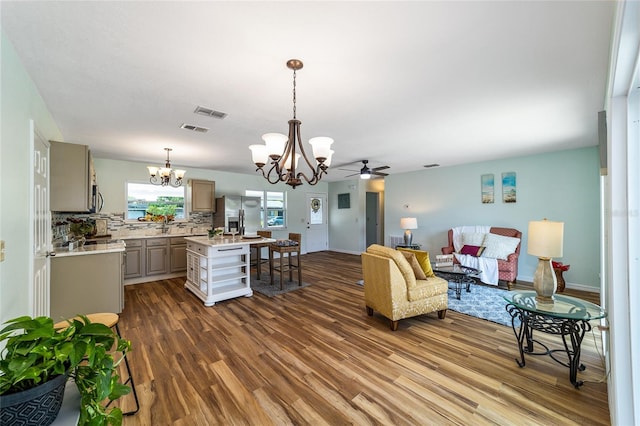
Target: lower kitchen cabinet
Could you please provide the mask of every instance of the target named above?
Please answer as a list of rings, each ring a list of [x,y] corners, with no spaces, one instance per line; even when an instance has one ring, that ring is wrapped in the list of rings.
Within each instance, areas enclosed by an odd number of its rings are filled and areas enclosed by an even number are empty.
[[[146,240],[146,276],[154,275],[165,274],[169,273],[168,244],[168,238],[154,238]]]
[[[170,273],[185,272],[187,269],[187,255],[186,250],[187,246],[186,242],[183,237],[172,237],[170,240],[169,258],[170,258]]]
[[[143,240],[127,240],[125,252],[126,254],[124,278],[126,279],[143,277],[145,274],[145,265],[144,261],[146,253],[144,251],[145,244]]]
[[[123,281],[123,252],[108,252],[82,255],[51,257],[50,309],[50,316],[55,321],[71,318],[79,314],[85,314],[105,312],[121,313],[124,306]]]

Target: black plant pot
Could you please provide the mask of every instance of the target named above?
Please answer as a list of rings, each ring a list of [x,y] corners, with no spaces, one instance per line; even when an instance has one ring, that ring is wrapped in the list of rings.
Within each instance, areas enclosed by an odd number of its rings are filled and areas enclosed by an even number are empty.
[[[0,395],[0,425],[25,426],[48,426],[56,419],[62,404],[66,384],[68,375],[59,375],[48,381],[31,389],[11,394]]]

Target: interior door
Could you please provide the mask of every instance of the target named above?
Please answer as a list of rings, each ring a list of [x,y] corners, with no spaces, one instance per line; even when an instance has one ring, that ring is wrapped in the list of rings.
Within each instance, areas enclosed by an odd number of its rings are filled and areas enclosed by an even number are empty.
[[[366,248],[373,244],[380,244],[379,237],[380,234],[379,229],[379,194],[376,192],[366,192]]]
[[[30,124],[30,133],[33,149],[33,158],[32,165],[33,169],[32,216],[32,234],[33,262],[32,271],[33,275],[32,286],[32,308],[33,316],[49,316],[50,310],[50,264],[49,253],[51,245],[51,224],[49,181],[49,144],[36,129],[33,120]]]
[[[307,229],[305,245],[306,245],[306,253],[327,250],[328,248],[328,225],[327,202],[327,193],[307,193]]]

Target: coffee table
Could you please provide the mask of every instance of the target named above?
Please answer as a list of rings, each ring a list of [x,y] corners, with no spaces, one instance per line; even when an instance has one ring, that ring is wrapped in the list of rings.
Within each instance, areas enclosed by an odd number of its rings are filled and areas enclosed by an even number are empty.
[[[535,291],[512,291],[503,296],[507,303],[506,309],[512,318],[512,327],[517,340],[520,358],[515,360],[520,368],[525,366],[525,355],[548,355],[556,362],[569,368],[570,372],[569,377],[575,388],[579,388],[584,382],[577,379],[577,373],[584,370],[585,366],[580,363],[581,343],[586,332],[590,331],[592,327],[590,321],[606,317],[608,313],[598,305],[576,298],[558,294],[554,294],[552,302],[545,302],[537,300]],[[551,349],[540,341],[534,339],[534,330],[545,333],[562,336],[563,348],[557,349]],[[540,346],[543,350],[534,352],[534,343]],[[560,358],[556,356],[557,352],[564,353],[565,357]],[[515,325],[518,319],[519,325]]]
[[[470,292],[470,284],[475,283],[473,277],[481,272],[477,269],[463,266],[458,264],[455,264],[451,266],[441,266],[432,268],[435,275],[446,280],[455,285],[451,288],[456,292],[456,297],[459,301],[461,298],[462,288],[466,286],[466,292]]]

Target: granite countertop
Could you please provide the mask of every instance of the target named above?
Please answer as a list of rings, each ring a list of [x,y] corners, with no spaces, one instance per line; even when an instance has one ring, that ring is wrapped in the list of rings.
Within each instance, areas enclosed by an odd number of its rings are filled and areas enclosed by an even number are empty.
[[[201,236],[189,237],[185,238],[185,240],[200,244],[212,246],[224,246],[247,245],[262,243],[266,243],[275,242],[275,239],[261,237],[257,238],[249,238],[237,235],[235,239],[229,236],[225,236],[222,238],[211,238],[211,239],[207,236]]]
[[[61,257],[83,255],[97,254],[117,252],[125,252],[126,243],[121,240],[108,240],[110,241],[92,243],[76,248],[70,251],[67,247],[58,247],[54,249],[55,253],[55,257]]]
[[[196,233],[192,234],[184,233],[168,233],[164,234],[144,235],[134,235],[120,236],[119,239],[124,240],[150,239],[155,238],[162,238],[185,237],[190,237],[207,236],[207,233]]]

